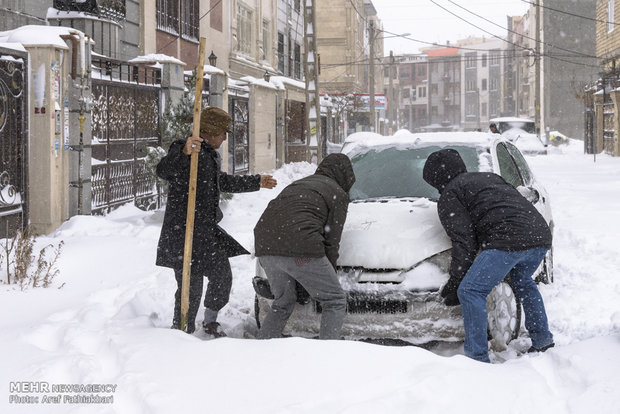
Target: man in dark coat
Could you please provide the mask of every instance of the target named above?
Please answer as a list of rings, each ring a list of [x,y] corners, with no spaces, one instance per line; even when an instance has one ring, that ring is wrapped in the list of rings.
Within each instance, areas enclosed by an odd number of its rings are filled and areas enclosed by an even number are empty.
[[[452,149],[444,149],[431,154],[426,161],[423,172],[423,179],[439,191],[438,211],[441,222],[452,243],[452,259],[450,267],[450,279],[440,292],[447,306],[461,305],[465,329],[465,354],[474,359],[489,363],[487,336],[487,317],[486,298],[493,288],[509,273],[516,292],[523,306],[525,317],[525,325],[532,341],[531,351],[543,351],[553,346],[553,337],[549,330],[546,313],[542,298],[532,277],[553,242],[551,232],[545,220],[533,205],[499,175],[485,172],[467,172],[465,165],[458,152]]]
[[[228,302],[232,281],[232,274],[228,258],[249,253],[217,224],[224,217],[219,207],[220,191],[235,193],[240,192],[257,191],[260,187],[273,188],[277,182],[271,175],[254,175],[236,176],[221,172],[221,158],[217,150],[226,139],[226,133],[230,132],[231,118],[225,111],[215,107],[207,107],[201,112],[200,125],[200,137],[191,137],[173,142],[167,154],[157,166],[157,175],[169,182],[169,191],[163,226],[158,244],[156,264],[174,269],[178,287],[175,296],[175,307],[172,327],[180,330],[181,302],[181,290],[189,182],[190,158],[192,152],[198,153],[198,168],[190,282],[189,307],[187,318],[187,333],[195,331],[195,320],[202,296],[203,276],[209,280],[204,302],[205,308],[203,327],[207,333],[213,336],[225,336],[216,320],[218,313]]]
[[[346,308],[346,298],[335,271],[341,235],[346,218],[349,200],[348,192],[356,179],[349,158],[342,154],[330,154],[322,161],[313,175],[296,181],[285,188],[268,206],[255,227],[255,253],[266,273],[274,298],[270,311],[261,325],[258,339],[279,338],[296,304],[296,280],[306,290],[313,299],[321,303],[322,311],[319,338],[324,339],[339,339]]]
[[[496,134],[500,134],[500,132],[497,127],[495,123],[491,123],[489,126],[489,131],[492,133]]]

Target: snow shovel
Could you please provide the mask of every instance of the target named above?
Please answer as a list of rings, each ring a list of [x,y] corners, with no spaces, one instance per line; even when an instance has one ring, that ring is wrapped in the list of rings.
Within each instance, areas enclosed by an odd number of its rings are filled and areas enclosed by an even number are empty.
[[[181,293],[181,318],[180,329],[186,332],[187,317],[189,305],[189,292],[191,265],[195,211],[198,161],[198,152],[192,152],[190,163],[190,170],[186,224]],[[194,109],[192,136],[198,137],[200,133],[200,121],[202,94],[205,49],[206,39],[202,36],[200,39],[198,63],[196,70],[196,87]]]

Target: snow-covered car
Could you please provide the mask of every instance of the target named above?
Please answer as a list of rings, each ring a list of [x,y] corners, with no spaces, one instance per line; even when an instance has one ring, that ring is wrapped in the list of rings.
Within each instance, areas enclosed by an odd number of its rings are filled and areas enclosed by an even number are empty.
[[[523,154],[533,155],[538,154],[547,154],[547,146],[536,133],[535,123],[532,119],[511,117],[492,118],[489,122],[495,123],[500,133],[507,139],[515,144]]]
[[[472,132],[409,133],[388,137],[366,132],[353,134],[346,139],[341,151],[351,158],[357,180],[349,192],[351,200],[340,246],[337,273],[349,300],[342,334],[350,339],[379,338],[398,339],[413,343],[425,343],[433,340],[458,341],[465,338],[460,307],[446,307],[438,291],[449,278],[448,271],[451,258],[451,242],[440,223],[437,212],[438,192],[423,180],[422,173],[427,157],[433,152],[443,148],[453,148],[460,153],[469,171],[487,171],[499,174],[532,202],[553,228],[552,217],[547,192],[536,180],[525,159],[515,145],[496,134]],[[505,343],[517,337],[521,326],[521,307],[507,280],[497,286],[488,297],[489,335]],[[304,304],[298,304],[287,325],[288,334],[314,337],[318,332],[321,308],[320,304],[310,300]],[[257,262],[257,275],[253,281],[256,293],[255,314],[259,326],[270,307],[270,293],[265,273]],[[538,281],[549,282],[554,278],[551,250],[535,274]]]

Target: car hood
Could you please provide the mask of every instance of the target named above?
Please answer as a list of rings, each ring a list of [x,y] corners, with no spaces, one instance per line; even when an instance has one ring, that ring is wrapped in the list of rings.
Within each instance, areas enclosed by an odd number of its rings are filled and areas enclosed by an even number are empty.
[[[407,269],[436,254],[451,248],[451,242],[439,221],[436,203],[424,198],[408,198],[406,199],[385,199],[361,202],[353,202],[349,205],[347,219],[344,227],[340,245],[338,266],[362,267],[368,269]]]

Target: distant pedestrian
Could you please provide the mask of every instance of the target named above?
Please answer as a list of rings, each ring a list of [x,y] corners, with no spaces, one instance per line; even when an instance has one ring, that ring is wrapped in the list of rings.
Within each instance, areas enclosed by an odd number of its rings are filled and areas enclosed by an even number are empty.
[[[349,199],[348,192],[356,179],[349,158],[342,154],[330,154],[322,161],[313,175],[296,181],[285,188],[275,199],[271,201],[259,220],[254,230],[256,255],[264,269],[274,298],[270,311],[265,318],[258,333],[258,339],[279,338],[296,304],[296,282],[302,285],[312,298],[321,303],[322,311],[319,338],[324,339],[340,339],[341,331],[346,309],[346,297],[335,272],[340,241],[347,214]]]
[[[525,315],[525,326],[529,333],[532,343],[529,352],[542,351],[554,346],[553,337],[549,330],[546,312],[541,295],[532,276],[552,244],[552,236],[548,225],[536,208],[500,176],[489,172],[467,172],[465,165],[458,152],[453,149],[444,149],[432,153],[426,161],[423,172],[423,179],[439,191],[438,212],[442,225],[452,241],[452,259],[449,272],[450,278],[440,293],[449,307],[461,304],[465,330],[465,353],[468,357],[484,362],[489,362],[487,336],[487,314],[486,299],[491,290],[509,274],[516,293],[522,304]]]
[[[491,123],[489,126],[489,128],[490,132],[496,134],[500,134],[500,132],[497,127],[495,123]]]
[[[227,132],[231,132],[231,118],[224,110],[214,107],[207,107],[200,114],[200,137],[191,137],[173,142],[167,154],[157,166],[157,175],[170,183],[165,215],[157,250],[156,264],[174,269],[177,287],[172,328],[180,329],[181,319],[181,290],[185,241],[185,227],[188,199],[190,160],[192,152],[198,153],[198,165],[194,232],[189,293],[189,306],[186,331],[191,334],[195,329],[195,320],[202,295],[203,277],[207,277],[209,281],[205,295],[203,328],[207,334],[217,337],[225,335],[216,319],[219,311],[228,303],[232,280],[232,274],[228,258],[250,253],[231,237],[217,224],[224,217],[219,207],[220,191],[235,193],[240,192],[256,191],[260,188],[273,188],[278,182],[270,175],[230,175],[221,171],[221,158],[217,150],[226,139]]]

